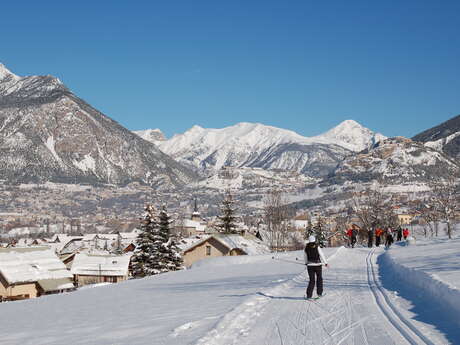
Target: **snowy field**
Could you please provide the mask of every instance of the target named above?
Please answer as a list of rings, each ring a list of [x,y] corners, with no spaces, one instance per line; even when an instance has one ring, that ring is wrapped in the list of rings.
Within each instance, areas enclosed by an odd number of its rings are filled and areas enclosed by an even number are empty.
[[[278,255],[273,259],[271,255],[231,257],[218,258],[201,262],[189,270],[164,274],[148,278],[84,289],[68,294],[42,297],[37,299],[0,304],[2,319],[0,326],[0,344],[176,344],[229,345],[328,344],[332,345],[371,344],[381,345],[398,344],[460,344],[458,298],[460,255],[458,251],[460,240],[442,241],[419,242],[416,247],[395,245],[391,250],[360,248],[328,248],[324,251],[329,258],[330,268],[324,270],[326,296],[316,301],[303,300],[307,280],[300,251]],[[439,283],[449,289],[449,294],[435,294]]]

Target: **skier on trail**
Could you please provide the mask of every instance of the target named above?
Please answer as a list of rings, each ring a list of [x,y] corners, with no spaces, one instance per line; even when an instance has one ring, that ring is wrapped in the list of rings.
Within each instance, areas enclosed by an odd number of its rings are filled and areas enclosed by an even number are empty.
[[[397,229],[397,241],[401,241],[402,239],[402,232],[403,232],[401,227],[400,225]]]
[[[409,230],[410,229],[406,228],[403,230],[403,234],[404,240],[407,240],[407,238],[409,235]]]
[[[350,243],[350,245],[353,249],[357,241],[357,230],[352,226],[351,228],[347,230],[347,236],[349,237]]]
[[[385,246],[388,250],[389,249],[391,245],[394,241],[393,236],[391,232],[388,232],[386,237]]]
[[[368,231],[368,247],[371,248],[373,247],[373,234],[374,232],[372,226]]]
[[[379,247],[381,241],[381,237],[383,233],[383,230],[381,228],[377,228],[375,231],[376,241],[376,246]]]
[[[304,250],[305,264],[307,267],[309,278],[309,283],[306,291],[306,295],[307,299],[311,299],[313,294],[314,289],[316,284],[317,293],[318,297],[322,297],[323,289],[322,267],[323,263],[327,268],[328,266],[327,261],[320,247],[316,242],[316,237],[313,235],[309,236],[309,237]]]

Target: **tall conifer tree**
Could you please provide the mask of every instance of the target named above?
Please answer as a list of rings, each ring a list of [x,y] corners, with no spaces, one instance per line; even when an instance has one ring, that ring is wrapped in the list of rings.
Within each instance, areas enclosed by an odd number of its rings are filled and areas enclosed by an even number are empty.
[[[164,264],[168,271],[175,270],[179,270],[183,268],[183,262],[182,257],[180,253],[180,249],[178,248],[174,238],[171,233],[170,229],[171,219],[169,215],[166,210],[165,205],[160,212],[159,217],[159,223],[160,233],[164,241],[162,249],[163,259]]]
[[[223,201],[220,209],[222,215],[218,216],[219,222],[218,224],[219,232],[225,234],[234,234],[238,233],[235,222],[236,221],[234,203],[233,198],[230,192],[231,191],[227,191]]]
[[[145,213],[140,226],[140,232],[137,237],[136,244],[136,248],[131,259],[131,267],[133,276],[138,277],[142,277],[155,274],[154,267],[155,247],[155,243],[158,239],[159,229],[155,215],[155,211],[153,205],[147,205],[145,209]]]

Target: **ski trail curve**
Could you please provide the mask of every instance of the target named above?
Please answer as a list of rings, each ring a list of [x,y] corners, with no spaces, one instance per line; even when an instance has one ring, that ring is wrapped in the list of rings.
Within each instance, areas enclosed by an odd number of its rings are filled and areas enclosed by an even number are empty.
[[[403,316],[393,304],[388,297],[377,276],[373,261],[375,251],[375,247],[369,253],[366,258],[368,282],[370,288],[373,294],[376,305],[377,305],[386,318],[411,345],[418,345],[422,344],[427,345],[436,345],[432,341],[422,334],[410,321],[410,320]]]

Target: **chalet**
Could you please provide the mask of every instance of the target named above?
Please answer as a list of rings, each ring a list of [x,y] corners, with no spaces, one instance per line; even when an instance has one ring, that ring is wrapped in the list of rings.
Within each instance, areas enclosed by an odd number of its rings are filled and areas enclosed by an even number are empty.
[[[100,283],[104,282],[115,283],[122,281],[127,280],[129,276],[129,266],[131,254],[117,255],[98,255],[83,253],[79,253],[74,256],[71,268],[75,283],[78,287],[90,284]]]
[[[8,248],[0,248],[0,296],[2,300],[8,300],[32,298],[47,294],[53,294],[73,290],[74,286],[72,280],[73,276],[59,259],[51,248],[44,246],[42,247]]]
[[[214,235],[204,237],[200,241],[196,242],[189,246],[185,247],[181,247],[185,266],[189,267],[194,263],[200,260],[208,258],[223,256],[252,255],[268,253],[269,251],[267,246],[257,240],[248,239],[240,235],[226,234],[218,234]]]

